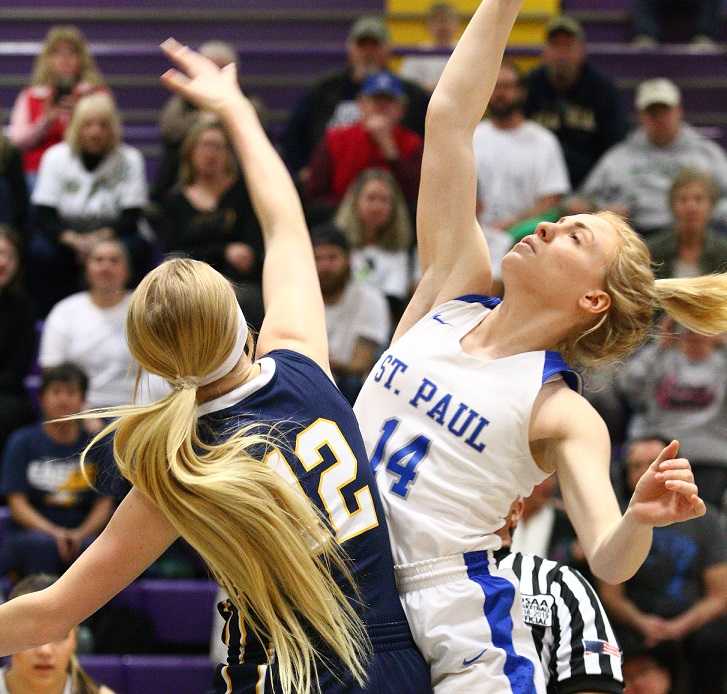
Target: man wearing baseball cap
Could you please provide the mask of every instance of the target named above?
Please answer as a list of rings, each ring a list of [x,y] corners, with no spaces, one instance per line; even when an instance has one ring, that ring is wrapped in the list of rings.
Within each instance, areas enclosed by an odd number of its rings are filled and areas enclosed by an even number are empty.
[[[357,101],[360,114],[360,120],[351,125],[329,129],[313,153],[304,195],[311,206],[320,211],[327,208],[331,211],[340,203],[349,186],[363,170],[370,168],[383,168],[391,171],[399,184],[410,208],[414,209],[418,192],[423,146],[422,137],[402,124],[407,98],[402,81],[390,72],[382,71],[371,75],[364,80]]]
[[[684,122],[680,91],[673,82],[664,77],[642,82],[636,93],[635,106],[639,115],[640,126],[625,141],[611,149],[605,154],[579,191],[579,197],[570,201],[570,211],[574,213],[595,208],[606,208],[627,215],[641,234],[648,235],[669,225],[672,221],[669,203],[669,190],[674,179],[683,168],[693,168],[711,174],[719,188],[721,199],[715,210],[715,219],[727,222],[727,206],[724,197],[727,192],[727,158],[721,147]]]
[[[564,152],[571,182],[575,187],[579,186],[605,151],[623,139],[627,132],[626,118],[618,92],[612,82],[598,71],[587,61],[585,35],[582,27],[576,20],[566,15],[553,17],[546,28],[541,67],[534,70],[528,77],[528,93],[525,105],[526,116],[552,131],[557,137]]]
[[[359,115],[357,96],[366,77],[387,69],[391,51],[389,33],[383,18],[379,16],[362,16],[353,23],[346,42],[348,64],[345,68],[321,79],[302,98],[293,111],[283,138],[284,157],[289,168],[296,174],[303,170],[301,179],[305,179],[312,152],[329,127],[349,125],[357,120]],[[429,95],[413,82],[402,80],[402,87],[407,97],[403,121],[404,125],[423,136],[425,118]]]

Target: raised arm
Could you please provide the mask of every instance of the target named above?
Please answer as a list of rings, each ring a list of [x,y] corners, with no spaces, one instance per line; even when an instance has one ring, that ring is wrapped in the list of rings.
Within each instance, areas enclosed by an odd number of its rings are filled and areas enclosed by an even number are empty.
[[[476,183],[473,137],[475,128],[482,118],[495,85],[507,41],[523,0],[485,0],[479,6],[451,56],[431,98],[426,116],[425,139],[417,213],[417,234],[422,280],[397,332],[398,336],[434,305],[463,294],[488,292],[491,284],[490,260],[486,243],[475,217]]]
[[[70,630],[105,604],[145,570],[179,535],[155,506],[137,490],[132,490],[122,502],[104,531],[52,587],[14,599],[0,606],[0,657],[64,638]]]
[[[688,461],[674,458],[678,450],[676,441],[666,447],[638,482],[626,513],[622,516],[609,478],[610,444],[608,432],[601,418],[585,399],[562,384],[556,383],[544,386],[534,408],[530,431],[531,443],[542,466],[557,473],[567,513],[577,533],[593,574],[610,584],[628,580],[643,563],[651,546],[653,528],[687,520],[705,514],[705,506],[698,493]]]
[[[259,336],[257,350],[258,356],[277,348],[290,348],[306,354],[328,370],[328,352],[324,307],[311,244],[300,200],[285,166],[265,134],[253,106],[241,92],[237,83],[235,65],[229,65],[221,70],[209,60],[170,38],[162,46],[166,53],[184,73],[171,69],[161,77],[165,85],[202,109],[215,112],[222,120],[232,140],[241,164],[253,206],[261,224],[265,247],[265,258],[263,268],[263,291],[266,314]]]

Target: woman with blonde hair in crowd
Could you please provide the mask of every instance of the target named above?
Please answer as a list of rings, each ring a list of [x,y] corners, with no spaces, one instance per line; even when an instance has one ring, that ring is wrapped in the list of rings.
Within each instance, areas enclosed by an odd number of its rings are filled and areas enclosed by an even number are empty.
[[[169,192],[163,202],[159,229],[166,251],[206,262],[235,283],[239,298],[249,322],[258,329],[261,323],[264,311],[262,306],[261,279],[263,248],[260,226],[251,203],[249,193],[237,166],[232,146],[222,122],[206,113],[191,128],[182,145],[178,185]]]
[[[103,86],[104,82],[89,51],[88,45],[80,30],[73,26],[55,26],[50,29],[34,65],[31,86],[23,89],[15,101],[10,120],[10,139],[23,152],[24,168],[32,183],[38,170],[42,156],[49,147],[62,141],[76,104],[80,98]]]
[[[668,444],[639,480],[623,517],[609,480],[610,442],[605,424],[579,392],[579,378],[565,360],[584,367],[620,360],[647,338],[657,307],[695,331],[712,334],[727,330],[727,276],[654,280],[647,246],[623,219],[611,213],[565,217],[556,223],[543,222],[503,258],[504,300],[487,297],[492,282],[488,246],[475,217],[476,189],[472,136],[492,93],[508,38],[523,0],[487,0],[480,4],[448,63],[429,104],[417,221],[418,247],[423,276],[389,347],[360,391],[355,409],[387,513],[400,591],[416,641],[431,666],[436,693],[472,691],[546,691],[538,651],[525,624],[514,576],[497,568],[492,552],[501,545],[496,533],[514,498],[529,495],[535,485],[557,472],[564,505],[593,572],[606,582],[622,582],[634,574],[649,553],[653,528],[702,516],[705,512],[688,460],[676,459],[678,442]],[[618,650],[605,639],[591,647],[595,654]]]
[[[369,169],[362,172],[350,187],[337,212],[335,222],[348,238],[352,249],[351,257],[352,271],[356,277],[375,286],[387,296],[395,315],[399,316],[409,295],[410,281],[410,265],[409,254],[413,233],[411,221],[405,200],[398,184],[390,172],[382,169]]]
[[[109,688],[98,684],[88,675],[79,663],[75,654],[77,641],[77,629],[73,628],[60,638],[17,653],[12,656],[8,665],[0,669],[0,694],[114,694]],[[49,588],[58,579],[45,574],[33,574],[18,582],[9,595],[9,600]]]
[[[173,390],[159,401],[86,414],[117,418],[97,439],[114,432],[114,455],[122,473],[134,485],[100,537],[50,589],[0,605],[0,655],[56,638],[97,609],[143,571],[180,534],[205,558],[212,574],[231,599],[218,606],[226,622],[222,637],[228,647],[227,663],[217,668],[215,692],[261,691],[393,694],[429,694],[429,671],[413,642],[396,590],[385,521],[352,410],[332,381],[329,367],[323,302],[301,204],[287,170],[265,135],[250,102],[240,93],[233,68],[218,69],[213,62],[170,39],[163,45],[166,52],[188,75],[172,70],[162,77],[167,86],[222,118],[238,152],[265,239],[264,288],[267,312],[254,349],[230,282],[207,264],[189,259],[168,260],[146,276],[132,296],[127,319],[128,347],[141,368],[167,381]]]
[[[141,233],[142,210],[148,202],[144,160],[139,150],[123,143],[120,117],[115,103],[109,93],[96,93],[80,99],[65,135],[65,141],[50,148],[43,157],[32,199],[35,208],[38,230],[31,249],[31,289],[44,315],[55,302],[77,290],[82,275],[79,271],[93,246],[101,240],[118,239],[126,246],[138,279],[146,271],[149,261],[149,245]]]

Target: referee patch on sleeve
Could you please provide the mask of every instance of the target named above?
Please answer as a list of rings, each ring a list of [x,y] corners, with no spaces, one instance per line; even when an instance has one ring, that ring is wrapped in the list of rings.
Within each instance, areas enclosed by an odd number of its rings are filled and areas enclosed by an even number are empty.
[[[523,619],[525,623],[533,626],[552,627],[552,608],[554,604],[554,597],[550,595],[539,594],[535,595],[526,595],[522,594],[521,599],[523,614]]]

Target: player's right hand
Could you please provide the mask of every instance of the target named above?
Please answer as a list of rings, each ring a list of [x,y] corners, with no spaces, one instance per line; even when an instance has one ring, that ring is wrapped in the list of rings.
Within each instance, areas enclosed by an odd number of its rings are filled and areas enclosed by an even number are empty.
[[[236,66],[232,63],[221,69],[210,60],[187,46],[180,44],[172,37],[160,44],[162,49],[179,70],[173,68],[162,74],[161,81],[170,89],[178,93],[186,100],[193,103],[201,109],[215,112],[221,116],[230,108],[237,111],[241,108],[247,108],[254,112],[253,107],[240,90],[237,80]]]

